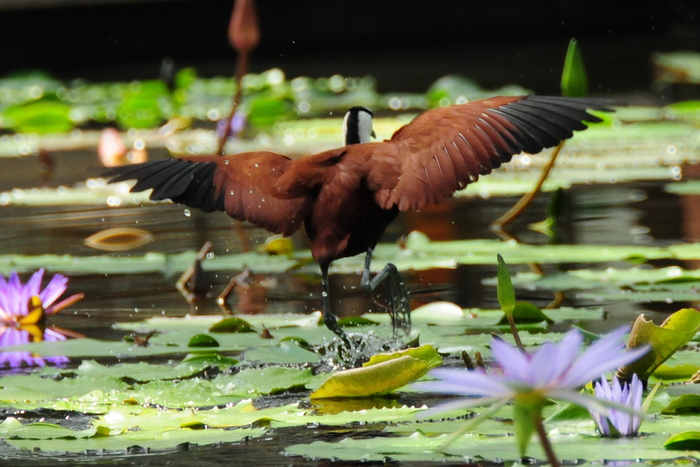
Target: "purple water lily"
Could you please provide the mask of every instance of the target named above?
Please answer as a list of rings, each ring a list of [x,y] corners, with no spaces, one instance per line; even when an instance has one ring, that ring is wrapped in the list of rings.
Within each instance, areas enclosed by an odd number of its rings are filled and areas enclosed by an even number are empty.
[[[597,398],[627,407],[637,412],[642,412],[642,401],[643,385],[635,373],[630,383],[620,383],[616,376],[610,383],[604,378],[594,384],[594,390]],[[637,435],[642,422],[642,417],[612,408],[606,416],[596,411],[590,412],[602,436],[614,436],[633,437]]]
[[[647,351],[646,347],[626,351],[620,340],[626,332],[626,328],[621,328],[599,339],[581,353],[583,338],[579,331],[573,330],[567,333],[559,343],[545,342],[534,353],[526,353],[500,339],[493,339],[491,346],[493,356],[500,371],[489,373],[482,370],[440,369],[434,370],[429,374],[440,380],[417,383],[413,386],[422,391],[483,397],[477,399],[468,399],[435,408],[439,410],[479,405],[489,402],[536,398],[543,399],[560,399],[575,403],[594,410],[601,410],[601,406],[596,400],[578,392],[582,386],[608,372],[637,359]]]
[[[542,411],[548,400],[557,399],[571,402],[607,416],[611,413],[605,401],[580,393],[580,388],[603,374],[635,360],[649,350],[645,347],[626,351],[620,340],[627,331],[623,327],[603,337],[582,352],[583,336],[578,330],[569,331],[558,343],[546,342],[532,353],[525,352],[500,339],[493,339],[491,347],[497,370],[490,373],[482,370],[438,369],[429,374],[439,380],[417,383],[412,386],[420,391],[482,397],[459,400],[436,407],[427,413],[434,414],[456,409],[491,404],[491,406],[452,435],[448,440],[448,444],[509,402],[513,403],[515,414],[515,431],[521,455],[525,455],[532,433],[537,432],[551,465],[559,465],[543,426]]]
[[[57,302],[67,289],[68,278],[59,274],[54,275],[45,288],[41,288],[44,270],[40,269],[33,274],[25,284],[22,283],[17,272],[12,272],[7,280],[0,274],[0,349],[33,342],[66,340],[66,336],[56,328],[45,328],[43,324],[47,315],[53,314],[83,298],[83,294],[76,294]],[[43,366],[47,363],[59,364],[69,361],[64,356],[44,357],[25,351],[0,351],[0,368],[16,368],[26,366]]]

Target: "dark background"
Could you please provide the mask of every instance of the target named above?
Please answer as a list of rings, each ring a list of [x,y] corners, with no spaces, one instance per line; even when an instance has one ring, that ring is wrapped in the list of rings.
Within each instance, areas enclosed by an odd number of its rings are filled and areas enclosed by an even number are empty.
[[[378,0],[336,1],[324,0],[290,1],[260,0],[256,2],[263,38],[253,56],[251,71],[260,71],[278,65],[288,76],[375,75],[380,91],[423,91],[440,76],[451,73],[469,76],[488,88],[516,82],[539,93],[559,93],[559,77],[569,38],[576,37],[582,47],[592,94],[650,92],[652,75],[651,56],[658,51],[699,50],[700,4],[697,0],[577,1],[422,1]],[[236,58],[226,36],[233,0],[130,1],[126,0],[4,0],[0,2],[0,41],[3,45],[0,75],[23,69],[42,69],[64,79],[85,78],[94,81],[157,78],[162,58],[170,56],[178,67],[195,66],[202,76],[232,75]]]

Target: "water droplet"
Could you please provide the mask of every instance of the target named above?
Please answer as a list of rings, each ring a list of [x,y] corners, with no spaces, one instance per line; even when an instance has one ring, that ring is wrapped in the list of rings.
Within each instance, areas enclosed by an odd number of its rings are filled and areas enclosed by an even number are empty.
[[[185,209],[183,212],[186,217],[190,217],[191,215],[191,211],[189,209]]]

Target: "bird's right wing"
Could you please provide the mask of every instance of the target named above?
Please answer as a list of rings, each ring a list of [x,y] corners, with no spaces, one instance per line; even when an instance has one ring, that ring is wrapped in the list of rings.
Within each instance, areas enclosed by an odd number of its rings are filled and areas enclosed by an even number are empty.
[[[153,189],[150,198],[156,200],[166,199],[205,211],[224,211],[231,217],[249,222],[275,233],[289,235],[301,227],[312,206],[313,199],[310,193],[302,193],[293,197],[278,197],[275,185],[280,176],[284,173],[291,159],[279,154],[262,151],[225,156],[206,156],[160,160],[114,168],[106,174],[112,182],[134,179],[138,180],[130,191],[142,191]]]

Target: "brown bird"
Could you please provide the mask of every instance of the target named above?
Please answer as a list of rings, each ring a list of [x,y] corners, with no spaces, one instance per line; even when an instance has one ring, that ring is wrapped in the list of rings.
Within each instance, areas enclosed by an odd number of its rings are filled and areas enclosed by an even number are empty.
[[[533,154],[573,136],[573,131],[587,129],[583,121],[598,122],[602,119],[588,113],[588,109],[612,111],[598,100],[563,97],[511,96],[492,98],[426,111],[395,132],[389,141],[369,142],[372,131],[372,112],[362,107],[351,108],[344,120],[345,146],[294,160],[274,152],[258,151],[225,156],[202,156],[155,161],[112,169],[110,182],[137,179],[131,191],[153,190],[150,199],[167,199],[206,211],[224,211],[233,218],[247,221],[277,234],[290,235],[303,226],[311,243],[311,253],[320,266],[322,276],[324,321],[329,329],[347,340],[330,309],[328,271],[331,261],[365,252],[366,258],[360,286],[371,292],[388,277],[392,288],[392,306],[408,314],[408,298],[396,269],[391,263],[371,281],[369,269],[372,252],[384,231],[400,211],[418,210],[427,204],[438,203],[523,151]]]

